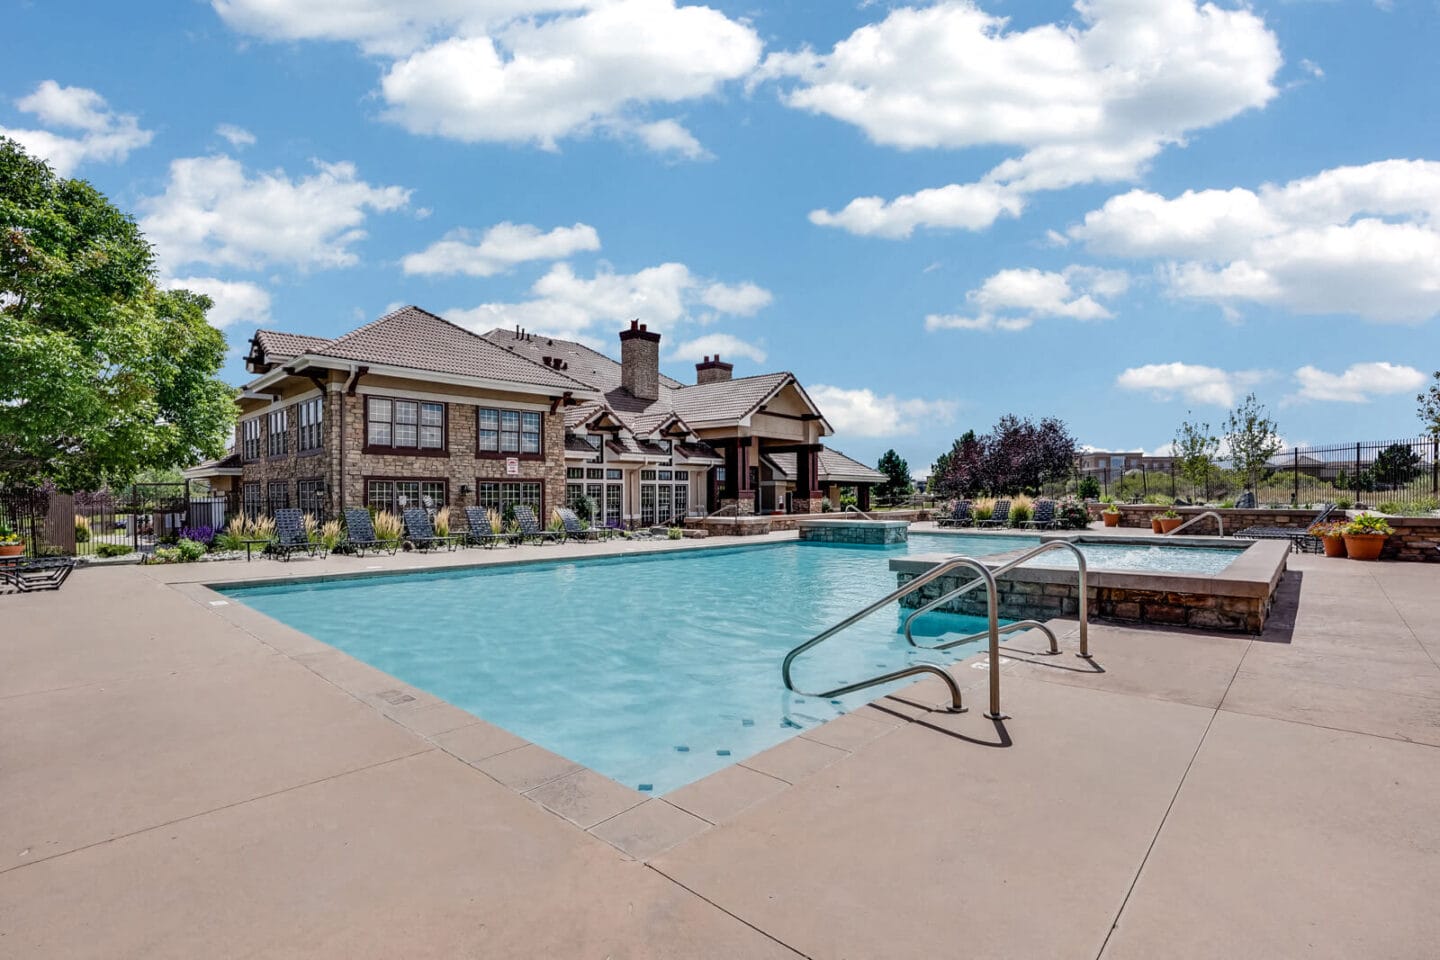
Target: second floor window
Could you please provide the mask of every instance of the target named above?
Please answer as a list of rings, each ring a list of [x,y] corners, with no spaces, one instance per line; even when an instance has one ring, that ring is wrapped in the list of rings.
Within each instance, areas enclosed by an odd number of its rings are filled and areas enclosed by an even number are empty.
[[[269,434],[268,439],[268,456],[280,456],[288,453],[288,407],[269,412],[268,417]]]
[[[243,421],[241,425],[242,445],[242,460],[258,460],[260,456],[260,443],[261,425],[259,416],[251,419]]]
[[[370,397],[367,401],[367,446],[374,446],[428,450],[444,450],[445,409],[443,403],[415,401]]]
[[[297,449],[302,452],[320,449],[323,441],[323,397],[317,397],[298,404],[298,436]]]
[[[541,451],[541,415],[536,412],[526,412],[485,408],[479,408],[478,413],[478,449],[481,453],[522,454],[538,455]]]

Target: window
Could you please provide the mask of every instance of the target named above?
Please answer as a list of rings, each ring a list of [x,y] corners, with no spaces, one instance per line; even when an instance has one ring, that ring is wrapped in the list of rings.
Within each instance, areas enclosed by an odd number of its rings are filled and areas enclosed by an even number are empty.
[[[656,471],[652,469],[653,470],[641,470],[641,481],[654,481],[656,478]]]
[[[268,483],[266,489],[268,513],[272,513],[276,510],[289,507],[288,491],[289,485],[287,481],[273,481]]]
[[[288,454],[288,408],[282,408],[268,413],[268,426],[269,430],[268,443],[268,456],[282,456]]]
[[[661,470],[657,472],[659,481],[670,481],[672,478],[672,472],[668,470]]]
[[[671,497],[672,487],[667,484],[662,484],[657,487],[658,499],[657,517],[659,521],[668,524],[673,518]]]
[[[325,514],[325,482],[321,479],[297,480],[297,505],[302,511],[318,518]]]
[[[445,447],[445,405],[440,403],[369,397],[367,401],[367,446],[443,451]]]
[[[477,450],[483,454],[520,455],[537,456],[541,455],[541,415],[537,412],[527,412],[481,408],[478,412]]]
[[[641,486],[641,524],[647,526],[654,525],[656,521],[656,487],[652,484],[646,484]]]
[[[583,468],[571,467],[567,469],[567,479],[572,480],[580,480],[585,478],[585,472]]]
[[[243,499],[242,508],[244,513],[251,518],[255,517],[262,513],[261,496],[261,485],[257,482],[247,482],[242,485],[242,493]],[[255,421],[258,427],[258,420]]]
[[[573,507],[584,495],[584,488],[583,484],[577,483],[567,483],[566,490],[566,498],[567,504]]]
[[[677,484],[674,488],[674,513],[677,518],[684,519],[688,514],[688,486],[683,484]]]
[[[604,514],[606,526],[618,528],[622,525],[622,508],[623,486],[618,483],[606,484],[607,495],[604,506]]]
[[[604,479],[604,470],[599,468],[591,468],[586,470],[586,478],[591,480]]]
[[[623,472],[619,469],[607,469],[605,472],[605,479],[613,481],[618,481],[623,479]]]
[[[261,424],[259,416],[242,422],[242,460],[258,460],[260,456],[260,444]],[[258,501],[258,490],[256,496]]]
[[[398,513],[408,508],[427,507],[441,507],[448,504],[448,491],[446,482],[442,480],[385,480],[374,479],[366,481],[366,502],[372,509]]]
[[[527,504],[532,507],[539,519],[544,523],[543,506],[543,486],[540,482],[528,481],[500,482],[494,481],[478,481],[476,487],[476,504],[484,509],[498,511],[503,517],[515,504]]]
[[[321,449],[323,441],[323,404],[324,400],[323,396],[301,402],[297,405],[299,421],[297,447],[298,451],[303,452]]]

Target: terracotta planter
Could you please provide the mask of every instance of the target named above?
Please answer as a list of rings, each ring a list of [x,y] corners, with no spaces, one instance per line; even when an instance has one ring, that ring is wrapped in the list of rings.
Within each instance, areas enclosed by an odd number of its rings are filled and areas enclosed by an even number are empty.
[[[22,542],[17,544],[0,545],[0,557],[10,557],[19,556],[24,553],[25,546]]]
[[[1153,517],[1151,523],[1152,533],[1161,534],[1162,530],[1161,521],[1159,517]]]
[[[1163,518],[1159,519],[1160,529],[1161,534],[1167,534],[1179,527],[1184,523],[1184,518]]]
[[[1106,527],[1118,527],[1120,523],[1121,513],[1118,512],[1110,513],[1102,511],[1101,515]]]
[[[1343,540],[1349,559],[1377,561],[1388,537],[1384,534],[1344,534]]]
[[[1346,556],[1346,546],[1343,536],[1339,535],[1321,537],[1325,557],[1342,558]]]

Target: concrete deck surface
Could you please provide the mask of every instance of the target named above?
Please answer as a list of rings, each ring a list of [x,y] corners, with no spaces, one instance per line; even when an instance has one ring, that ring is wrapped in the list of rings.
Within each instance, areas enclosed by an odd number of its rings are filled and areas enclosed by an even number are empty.
[[[1065,655],[1049,658],[1033,634],[1009,639],[1003,673],[1004,722],[983,717],[984,669],[954,668],[974,709],[959,716],[938,711],[940,685],[928,680],[661,798],[646,799],[235,604],[212,608],[198,582],[356,570],[356,560],[79,570],[60,594],[0,596],[7,626],[0,638],[0,958],[407,957],[1223,958],[1432,958],[1440,954],[1440,615],[1434,568],[1295,557],[1265,637],[1254,639],[1092,625],[1097,670],[1074,656],[1075,625],[1061,622]],[[374,561],[387,569],[594,551],[578,546]]]

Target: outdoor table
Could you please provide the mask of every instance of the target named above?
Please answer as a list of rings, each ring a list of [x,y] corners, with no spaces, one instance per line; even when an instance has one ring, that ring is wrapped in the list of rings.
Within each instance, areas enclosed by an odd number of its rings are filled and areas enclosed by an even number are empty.
[[[253,539],[251,540],[243,540],[245,547],[247,563],[251,561],[251,553],[254,545],[261,544],[268,545],[271,541],[268,539]]]

